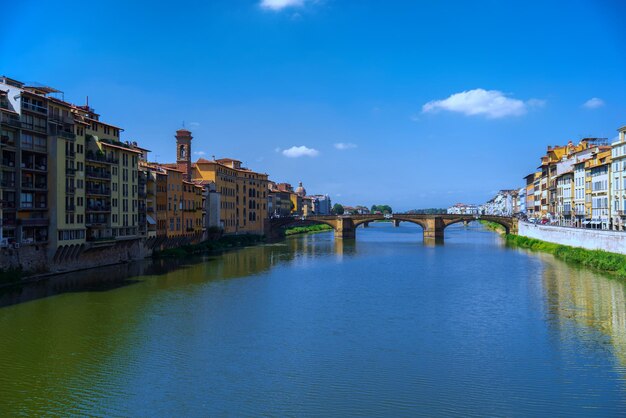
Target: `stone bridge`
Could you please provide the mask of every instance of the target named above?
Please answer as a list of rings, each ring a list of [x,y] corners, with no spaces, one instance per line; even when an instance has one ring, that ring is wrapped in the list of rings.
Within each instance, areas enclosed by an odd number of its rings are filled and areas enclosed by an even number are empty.
[[[270,219],[268,223],[269,230],[268,237],[276,239],[282,236],[284,229],[293,226],[304,226],[318,224],[327,224],[335,230],[335,238],[344,239],[352,239],[356,237],[356,228],[361,225],[366,228],[370,222],[384,220],[393,222],[395,226],[399,226],[400,222],[409,222],[422,226],[424,242],[442,242],[444,237],[444,231],[446,227],[461,222],[466,224],[473,221],[482,220],[496,223],[502,225],[507,233],[517,234],[518,228],[518,219],[511,217],[484,215],[451,215],[447,214],[433,215],[407,214],[394,214],[387,217],[383,215],[352,215],[330,216],[287,217]]]

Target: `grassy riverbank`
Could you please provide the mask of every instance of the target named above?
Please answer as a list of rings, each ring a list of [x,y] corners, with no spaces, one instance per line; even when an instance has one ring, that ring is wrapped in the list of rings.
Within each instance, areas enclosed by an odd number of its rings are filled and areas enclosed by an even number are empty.
[[[153,255],[154,258],[159,258],[182,257],[192,255],[217,252],[234,248],[239,248],[258,244],[265,241],[265,237],[260,235],[246,234],[241,235],[234,235],[224,236],[216,240],[210,240],[197,244],[191,245],[187,245],[158,252]]]
[[[322,224],[312,225],[301,227],[297,227],[287,228],[285,231],[285,235],[287,236],[300,234],[325,232],[333,229],[330,225]]]
[[[593,269],[601,272],[605,272],[620,278],[626,278],[626,255],[619,254],[598,250],[591,250],[552,243],[530,238],[516,235],[506,235],[506,244],[513,247],[524,248],[533,251],[539,251],[548,253],[553,255],[557,258],[567,262]]]
[[[504,227],[500,224],[484,220],[479,220],[480,223],[487,229],[496,232],[500,234],[504,234],[506,232]]]

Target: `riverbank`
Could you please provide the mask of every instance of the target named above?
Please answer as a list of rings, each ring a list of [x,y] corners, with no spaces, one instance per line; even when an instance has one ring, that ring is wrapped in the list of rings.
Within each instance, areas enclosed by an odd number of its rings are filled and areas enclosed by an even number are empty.
[[[487,229],[491,231],[497,232],[499,234],[505,234],[505,230],[503,226],[497,223],[492,222],[483,220],[479,220],[479,224],[480,223]]]
[[[551,254],[557,258],[566,262],[571,263],[592,269],[601,272],[607,273],[626,280],[626,255],[608,252],[600,250],[588,250],[583,248],[575,247],[552,243],[518,235],[506,235],[506,246],[528,249],[532,251],[539,251]]]
[[[298,235],[298,234],[315,233],[326,232],[334,229],[330,225],[324,224],[320,224],[316,225],[312,225],[300,227],[294,227],[285,229],[285,236]]]
[[[265,237],[261,235],[247,234],[233,235],[223,236],[216,240],[209,240],[196,244],[186,245],[153,253],[153,258],[166,258],[179,257],[224,251],[229,249],[238,248],[254,245],[265,242]]]

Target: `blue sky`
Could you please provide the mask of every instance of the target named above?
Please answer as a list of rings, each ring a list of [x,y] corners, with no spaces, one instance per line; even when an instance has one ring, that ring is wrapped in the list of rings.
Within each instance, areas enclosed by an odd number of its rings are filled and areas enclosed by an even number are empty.
[[[252,169],[269,173],[273,181],[303,182],[309,193],[329,193],[334,201],[352,205],[390,204],[397,210],[450,205],[458,201],[482,203],[498,189],[522,186],[522,177],[532,171],[545,147],[588,136],[615,137],[618,126],[626,125],[626,7],[618,1],[434,1],[298,0],[124,1],[90,2],[24,0],[3,5],[6,18],[0,28],[0,73],[24,81],[40,82],[64,90],[66,100],[83,104],[86,96],[105,121],[125,128],[124,137],[147,146],[159,161],[174,160],[173,133],[184,123],[194,134],[193,150],[206,156],[239,158]]]

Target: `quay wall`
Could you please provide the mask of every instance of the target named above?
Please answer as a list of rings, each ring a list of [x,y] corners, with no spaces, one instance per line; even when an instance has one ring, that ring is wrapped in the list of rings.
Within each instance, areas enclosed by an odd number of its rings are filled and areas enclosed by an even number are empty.
[[[172,238],[145,238],[129,240],[122,240],[114,242],[109,245],[88,245],[90,244],[61,246],[51,255],[46,246],[29,245],[18,248],[0,248],[0,269],[20,269],[27,274],[62,273],[128,262],[152,256],[154,252],[200,242],[204,239],[201,235]]]
[[[603,230],[599,230],[576,228],[541,225],[534,224],[520,221],[518,235],[558,244],[576,247],[580,247],[591,250],[602,250],[615,253],[626,254],[626,232]]]

